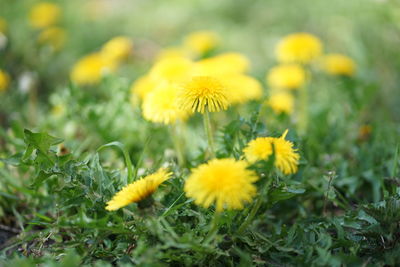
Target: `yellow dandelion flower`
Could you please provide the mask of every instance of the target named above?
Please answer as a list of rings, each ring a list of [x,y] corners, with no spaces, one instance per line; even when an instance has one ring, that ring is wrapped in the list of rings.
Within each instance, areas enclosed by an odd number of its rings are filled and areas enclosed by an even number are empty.
[[[0,69],[0,93],[6,91],[8,87],[10,82],[10,78],[8,74],[4,71]]]
[[[51,110],[51,114],[56,117],[60,117],[64,115],[66,111],[66,106],[63,104],[57,104],[53,106]]]
[[[139,96],[139,98],[143,100],[146,96],[149,93],[154,90],[160,82],[160,81],[148,75],[146,75],[140,77],[134,81],[132,85],[130,90],[132,94]]]
[[[111,200],[107,202],[106,210],[111,211],[117,210],[132,203],[136,203],[141,201],[145,199],[154,193],[159,186],[165,181],[171,177],[172,172],[168,172],[166,168],[161,168],[156,172],[150,175],[148,175],[126,186],[119,191],[114,196]]]
[[[102,55],[107,58],[111,61],[118,63],[128,58],[132,51],[133,45],[133,43],[131,39],[127,37],[123,36],[119,36],[113,38],[104,44],[101,50]]]
[[[229,52],[231,53],[225,53],[209,58],[201,60],[195,63],[195,70],[196,75],[211,76],[217,76],[224,75],[245,73],[249,69],[250,63],[249,59],[245,56],[239,53]]]
[[[323,57],[321,61],[323,70],[330,74],[335,75],[353,76],[356,70],[356,66],[354,61],[350,58],[344,55],[340,54],[328,54]]]
[[[150,76],[155,79],[162,79],[167,80],[173,82],[182,82],[186,81],[191,77],[193,70],[193,65],[194,63],[190,60],[186,58],[178,57],[170,58],[164,59],[155,63],[155,64],[152,68],[149,73]]]
[[[241,160],[237,161],[232,158],[228,158],[224,159],[214,159],[205,164],[203,164],[194,169],[192,169],[191,174],[186,181],[184,186],[184,190],[187,196],[194,199],[196,204],[207,208],[214,203],[216,204],[216,211],[219,212],[225,209],[243,209],[244,204],[252,201],[253,196],[257,193],[257,188],[252,184],[258,180],[258,178],[255,172],[247,169],[248,165],[245,161]]]
[[[173,58],[186,58],[190,59],[191,58],[191,54],[188,50],[183,47],[170,47],[163,49],[158,53],[157,57],[156,57],[158,61],[160,61]]]
[[[177,103],[178,92],[180,89],[178,85],[168,82],[163,82],[145,97],[143,103],[142,107],[143,113],[143,117],[147,120],[157,123],[171,124],[178,120],[183,120],[187,118],[190,112],[180,109]]]
[[[228,93],[228,99],[229,103],[233,104],[238,103],[243,103],[247,101],[261,99],[263,92],[262,86],[260,82],[254,78],[246,75],[240,74],[234,74],[232,75],[226,75],[218,77],[227,89]]]
[[[294,99],[293,95],[287,92],[276,92],[278,93],[273,93],[265,103],[266,105],[270,106],[275,113],[279,114],[284,113],[288,114],[292,114],[294,109]]]
[[[268,160],[275,150],[275,159],[274,164],[276,168],[277,168],[285,174],[292,174],[297,172],[298,166],[298,162],[300,157],[296,149],[293,148],[293,143],[289,141],[285,140],[288,130],[286,130],[281,137],[277,138],[271,137],[259,137],[249,142],[243,151],[247,160],[252,163],[253,163],[259,160]]]
[[[178,95],[178,103],[179,107],[185,110],[196,112],[204,113],[206,110],[210,112],[215,112],[227,109],[229,104],[228,99],[228,95],[227,90],[220,81],[216,78],[208,76],[194,76],[191,81],[188,82],[183,86]]]
[[[304,69],[300,65],[296,64],[286,64],[282,65],[279,65],[272,68],[270,70],[267,74],[266,79],[269,86],[273,88],[278,88],[295,89],[303,86],[306,81],[306,73]]]
[[[372,131],[373,130],[371,125],[367,124],[361,125],[358,131],[358,140],[361,141],[365,141],[369,139],[371,137]]]
[[[218,45],[219,41],[218,35],[214,32],[210,31],[198,31],[190,34],[185,37],[184,43],[185,47],[186,47],[191,50],[198,54],[203,54],[208,52],[213,49]]]
[[[30,11],[29,17],[30,23],[34,28],[39,28],[37,29],[48,27],[54,25],[58,20],[61,13],[60,7],[56,4],[49,2],[41,2],[35,5],[34,5]]]
[[[277,46],[276,51],[276,55],[279,62],[286,63],[291,63],[296,62],[305,64],[310,62],[318,57],[322,54],[323,47],[321,41],[315,36],[308,33],[295,33],[287,36],[282,39]]]
[[[66,34],[65,30],[59,27],[50,27],[42,31],[38,37],[38,43],[43,44],[51,46],[56,51],[62,48],[66,40]]]
[[[7,30],[7,21],[2,17],[0,17],[0,33],[5,34]]]
[[[71,76],[72,81],[80,85],[85,85],[98,83],[105,74],[112,72],[116,69],[116,66],[111,62],[105,58],[99,53],[93,53],[82,58],[74,65],[72,69]]]

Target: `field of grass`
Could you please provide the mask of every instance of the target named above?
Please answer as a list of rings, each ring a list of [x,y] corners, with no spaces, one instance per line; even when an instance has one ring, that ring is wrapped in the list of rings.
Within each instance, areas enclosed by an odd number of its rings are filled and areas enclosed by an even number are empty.
[[[331,1],[293,0],[169,0],[123,0],[0,1],[0,266],[332,266],[400,266],[400,3],[396,0],[339,0]]]

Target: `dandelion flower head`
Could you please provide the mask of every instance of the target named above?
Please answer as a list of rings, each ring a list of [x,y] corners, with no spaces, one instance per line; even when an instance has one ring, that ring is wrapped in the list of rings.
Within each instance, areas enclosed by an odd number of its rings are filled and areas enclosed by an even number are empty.
[[[232,74],[230,75],[226,75],[218,77],[227,89],[228,95],[228,100],[230,104],[243,103],[253,100],[258,100],[262,97],[263,91],[262,86],[260,82],[254,78],[247,75],[241,74]]]
[[[193,169],[191,174],[186,181],[184,186],[184,190],[187,196],[194,199],[196,204],[208,208],[211,204],[215,203],[218,213],[224,209],[243,209],[245,203],[251,202],[252,198],[256,194],[257,190],[253,183],[257,181],[258,178],[255,172],[247,169],[248,165],[245,161],[241,160],[237,161],[231,158],[224,159],[214,159]]]
[[[113,38],[103,45],[101,52],[104,56],[108,58],[112,61],[114,61],[118,63],[123,60],[127,59],[131,53],[132,52],[133,44],[132,40],[130,38],[123,36],[119,36]]]
[[[189,112],[184,110],[180,109],[177,103],[177,96],[180,89],[178,85],[168,82],[162,82],[152,91],[145,97],[143,103],[142,107],[143,113],[144,118],[150,121],[157,123],[171,124],[178,120],[184,120],[189,116]]]
[[[239,53],[229,52],[230,53],[225,53],[209,58],[201,60],[195,63],[195,71],[196,75],[215,76],[234,74],[238,74],[245,73],[250,68],[250,63],[249,59],[245,56]]]
[[[4,34],[7,30],[7,21],[2,17],[0,17],[0,34],[2,33]]]
[[[344,55],[340,54],[327,54],[329,55],[325,55],[322,59],[322,64],[323,70],[332,75],[334,75],[353,76],[356,70],[356,66],[354,61],[350,58]]]
[[[41,44],[43,44],[51,46],[56,51],[62,48],[66,40],[66,33],[64,29],[59,27],[51,27],[44,29],[40,34],[37,41]]]
[[[182,57],[176,57],[170,58],[163,59],[155,63],[149,73],[150,76],[155,79],[166,80],[172,82],[176,82],[181,83],[187,81],[192,75],[194,63],[190,59]]]
[[[294,109],[294,99],[293,95],[289,93],[284,91],[280,91],[280,92],[273,93],[265,103],[266,105],[270,106],[273,111],[277,114],[285,113],[288,114],[292,114]]]
[[[163,49],[158,53],[157,58],[158,61],[162,61],[167,59],[176,58],[185,58],[190,59],[192,55],[191,54],[189,50],[183,47],[169,47],[164,49]]]
[[[214,112],[227,109],[229,103],[227,89],[223,85],[217,78],[208,76],[194,76],[191,80],[183,85],[178,95],[178,104],[181,109],[196,112],[204,113],[205,111]]]
[[[191,50],[200,55],[208,52],[213,49],[218,45],[219,41],[218,35],[214,32],[210,31],[197,31],[187,35],[184,41],[184,46],[190,50]]]
[[[159,83],[160,82],[148,75],[146,75],[140,77],[134,81],[131,87],[131,93],[136,95],[140,97],[139,98],[143,100],[146,96],[149,93],[154,90]]]
[[[83,85],[94,84],[100,81],[102,77],[106,74],[114,71],[116,67],[113,62],[111,62],[107,59],[103,57],[100,53],[93,53],[86,56],[79,60],[73,67],[71,74],[71,78],[76,84]]]
[[[276,55],[279,62],[284,63],[292,63],[294,62],[306,64],[319,57],[322,53],[323,48],[322,43],[317,37],[311,34],[307,33],[295,33],[287,36],[282,39],[278,44],[276,50]]]
[[[295,64],[282,64],[284,65],[279,65],[272,68],[270,70],[267,74],[266,78],[268,85],[272,88],[296,89],[304,85],[306,78],[306,72],[301,65]]]
[[[249,162],[253,163],[259,160],[268,160],[275,150],[275,159],[274,164],[276,168],[277,168],[285,174],[292,174],[297,172],[298,166],[298,162],[300,157],[296,149],[293,148],[293,143],[289,141],[285,140],[288,130],[286,130],[281,137],[277,138],[273,137],[259,137],[249,142],[247,146],[245,147],[244,152],[246,158]]]
[[[141,201],[145,199],[154,193],[159,186],[165,181],[171,177],[172,173],[167,171],[165,168],[161,168],[156,172],[150,175],[148,175],[124,187],[121,191],[117,192],[111,200],[107,202],[106,210],[113,211],[128,205],[132,203],[136,203]]]
[[[60,7],[56,4],[49,2],[39,2],[38,4],[34,5],[30,11],[29,18],[30,23],[32,27],[40,29],[54,25],[58,20],[60,16],[61,12]]]
[[[10,82],[10,78],[8,74],[4,71],[0,69],[0,93],[6,91],[8,87]]]

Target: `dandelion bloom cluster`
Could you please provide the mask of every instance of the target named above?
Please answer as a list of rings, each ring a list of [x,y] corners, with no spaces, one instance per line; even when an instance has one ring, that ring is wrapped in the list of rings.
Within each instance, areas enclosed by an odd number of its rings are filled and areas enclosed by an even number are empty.
[[[322,66],[323,70],[330,74],[335,75],[353,76],[356,70],[356,66],[353,60],[350,58],[344,55],[340,54],[326,54],[322,59]]]
[[[9,75],[4,71],[0,69],[0,92],[4,92],[8,88],[10,81]]]
[[[53,3],[49,2],[39,2],[39,3],[32,7],[32,8],[29,15],[29,20],[32,27],[40,29],[54,25],[58,20],[60,16],[61,12],[59,6]]]
[[[285,140],[288,130],[286,130],[281,137],[277,138],[273,137],[259,137],[249,142],[244,151],[245,156],[248,161],[253,163],[259,160],[268,160],[270,156],[274,153],[275,157],[274,165],[281,171],[285,174],[292,174],[297,172],[298,166],[298,162],[300,158],[299,154],[297,153],[297,149],[293,149],[293,143],[289,141]]]
[[[160,185],[162,183],[171,177],[172,173],[167,171],[165,168],[161,168],[156,172],[132,183],[124,187],[121,191],[117,192],[111,200],[107,203],[106,210],[113,211],[128,205],[132,203],[136,203],[141,201],[153,194]]]
[[[73,67],[71,74],[71,80],[80,85],[85,85],[94,84],[100,81],[102,77],[106,74],[114,71],[116,67],[113,62],[110,61],[99,53],[93,53],[84,57],[77,62]]]
[[[211,31],[197,31],[199,32],[194,32],[186,36],[185,40],[184,41],[184,46],[188,48],[190,50],[200,55],[208,52],[213,49],[218,45],[219,41],[218,35],[215,33]]]
[[[227,109],[229,105],[260,99],[263,94],[262,86],[259,81],[245,74],[250,64],[247,57],[239,53],[231,52],[219,54],[205,59],[195,60],[197,50],[197,55],[208,52],[217,37],[213,32],[198,32],[186,37],[184,44],[180,46],[167,48],[160,52],[157,60],[148,72],[134,81],[131,86],[131,104],[136,107],[140,100],[142,104],[143,117],[153,122],[160,122],[166,124],[172,124],[178,119],[187,118],[192,112],[214,112]],[[169,90],[159,90],[159,85],[169,83]],[[174,103],[178,103],[178,109],[184,112],[177,112]],[[196,44],[199,48],[193,48]],[[176,92],[171,88],[176,88]],[[176,98],[176,102],[172,100]]]
[[[227,90],[220,81],[216,78],[208,76],[195,76],[188,82],[183,86],[179,93],[178,98],[178,102],[180,107],[184,110],[188,110],[190,111],[204,113],[205,111],[214,112],[227,109],[229,104],[228,99],[228,95]]]
[[[231,158],[224,159],[214,159],[193,169],[191,174],[186,181],[184,186],[184,190],[187,196],[194,199],[196,204],[206,208],[215,203],[218,213],[224,209],[242,209],[245,203],[250,202],[257,191],[257,190],[253,183],[257,181],[258,178],[255,172],[247,169],[248,165],[246,162],[241,160],[237,161]]]
[[[321,41],[315,36],[308,33],[295,33],[287,36],[282,39],[277,46],[276,51],[276,55],[279,62],[286,63],[291,63],[296,62],[306,64],[317,58],[322,54],[323,48]]]
[[[144,100],[142,105],[144,118],[150,121],[157,123],[161,123],[168,124],[173,123],[178,120],[183,120],[187,118],[189,114],[189,112],[179,108],[177,101],[177,97],[179,89],[176,84],[165,81],[159,84],[156,89],[152,90]]]
[[[266,105],[270,106],[275,113],[279,114],[284,113],[288,114],[292,114],[294,109],[294,99],[293,95],[287,92],[283,91],[278,91],[280,92],[273,93],[265,103]]]
[[[271,68],[266,77],[268,85],[273,88],[290,89],[296,89],[304,85],[306,78],[306,74],[304,69],[300,65],[296,64],[285,64],[279,65]]]

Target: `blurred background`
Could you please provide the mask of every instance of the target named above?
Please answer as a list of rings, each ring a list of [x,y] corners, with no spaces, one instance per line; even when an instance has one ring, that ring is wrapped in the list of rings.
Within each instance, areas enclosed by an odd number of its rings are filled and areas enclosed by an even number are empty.
[[[113,79],[102,83],[99,88],[121,87],[125,94],[112,105],[118,105],[119,101],[129,105],[127,93],[132,82],[147,71],[163,48],[178,46],[186,35],[193,31],[210,30],[218,34],[220,41],[217,51],[235,51],[246,55],[251,61],[250,74],[264,83],[265,75],[269,68],[276,64],[274,48],[279,40],[286,35],[295,32],[309,32],[319,37],[323,43],[325,52],[343,53],[351,57],[357,64],[357,80],[362,82],[362,88],[372,88],[373,96],[368,109],[362,114],[367,122],[376,117],[392,122],[398,122],[400,111],[399,91],[400,67],[400,2],[395,0],[338,0],[334,1],[290,0],[239,0],[235,1],[219,0],[186,1],[182,0],[165,1],[157,0],[88,0],[50,1],[61,7],[57,27],[63,29],[63,36],[58,38],[52,50],[41,41],[41,30],[33,27],[29,17],[32,9],[40,1],[14,1],[0,0],[0,14],[6,25],[1,39],[0,68],[9,72],[10,82],[8,90],[1,95],[0,122],[4,129],[17,124],[27,127],[44,129],[64,137],[69,136],[59,129],[74,120],[72,115],[53,124],[51,116],[63,109],[73,110],[65,88],[69,86],[71,69],[80,58],[98,50],[111,38],[122,35],[131,38],[134,45],[132,57],[114,74],[118,82]],[[327,89],[334,93],[336,84],[316,80],[313,86],[325,94]],[[84,108],[89,100],[85,98],[82,102],[76,101],[80,107],[73,111],[85,113]],[[119,134],[101,138],[100,143],[123,137]],[[126,126],[132,117],[131,113],[118,124]],[[340,109],[342,103],[333,103],[329,97],[324,100]],[[97,118],[89,114],[93,120],[108,117],[103,114]],[[354,90],[363,95],[363,90],[356,86]],[[110,131],[110,124],[105,124],[104,129]],[[60,105],[63,98],[68,106]],[[100,103],[98,98],[92,104]],[[129,127],[120,130],[127,132]]]

